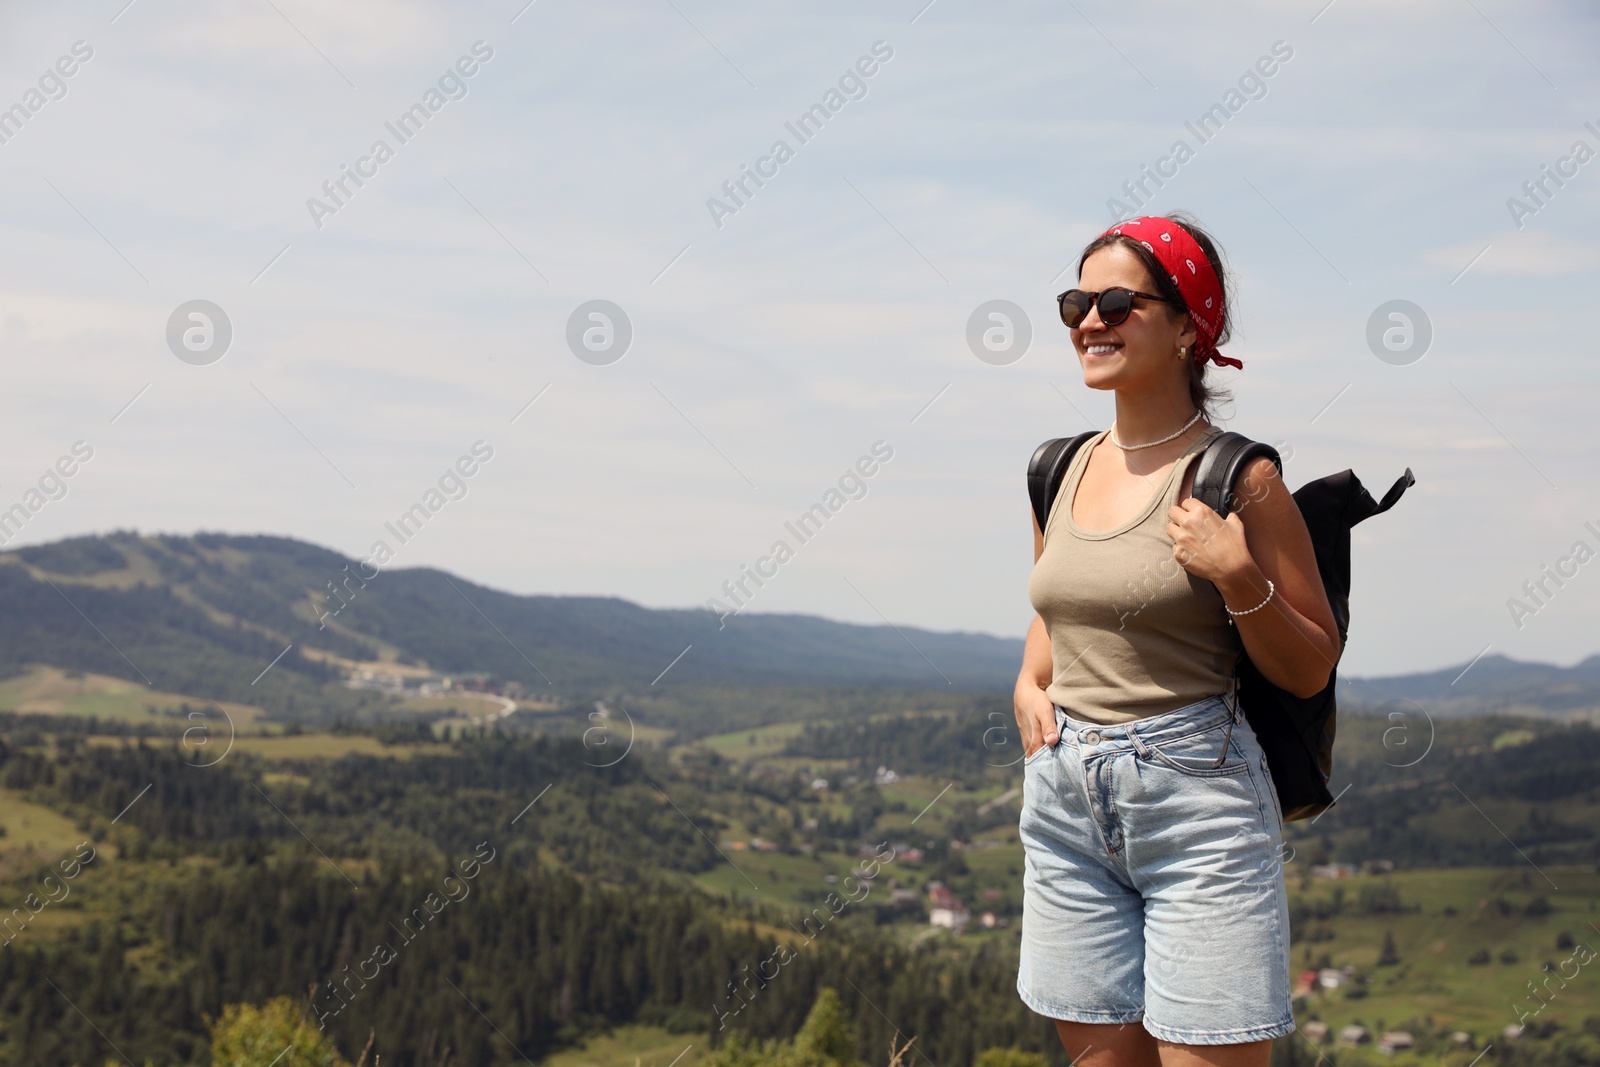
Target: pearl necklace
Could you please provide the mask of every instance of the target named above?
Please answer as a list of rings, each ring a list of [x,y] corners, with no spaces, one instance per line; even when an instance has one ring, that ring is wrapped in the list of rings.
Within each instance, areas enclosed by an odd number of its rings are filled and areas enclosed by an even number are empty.
[[[1116,437],[1114,425],[1108,435],[1113,444],[1125,451],[1151,447],[1168,442],[1180,436],[1190,428],[1201,416],[1201,411],[1197,410],[1192,418],[1182,427],[1177,431],[1159,440],[1131,446],[1122,444]]]

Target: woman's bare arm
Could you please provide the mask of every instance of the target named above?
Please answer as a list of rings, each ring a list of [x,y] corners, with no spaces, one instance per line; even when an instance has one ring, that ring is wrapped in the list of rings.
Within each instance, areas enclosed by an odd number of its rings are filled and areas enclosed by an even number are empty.
[[[1272,599],[1260,610],[1232,617],[1251,661],[1268,681],[1300,697],[1312,696],[1324,689],[1342,651],[1336,623],[1322,583],[1308,529],[1298,507],[1271,460],[1261,456],[1249,466],[1239,481],[1239,505],[1224,522],[1213,510],[1192,496],[1171,510],[1168,531],[1174,538],[1174,557],[1192,573],[1214,582],[1230,609],[1242,612],[1267,600],[1270,580],[1273,584]]]
[[[1026,756],[1031,756],[1041,744],[1053,744],[1057,741],[1053,703],[1044,692],[1053,679],[1053,663],[1050,639],[1042,618],[1036,614],[1028,630],[1014,697],[1014,709]],[[1036,517],[1032,518],[1035,564],[1042,553],[1043,539]]]

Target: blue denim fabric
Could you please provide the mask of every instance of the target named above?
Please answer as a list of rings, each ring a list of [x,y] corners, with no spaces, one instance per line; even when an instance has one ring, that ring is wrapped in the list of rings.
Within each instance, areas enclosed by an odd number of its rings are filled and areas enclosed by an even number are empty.
[[[1289,918],[1282,866],[1282,816],[1263,751],[1231,693],[1121,725],[1101,727],[1055,707],[1060,742],[1043,746],[1024,761],[1024,800],[1019,826],[1026,861],[1018,993],[1029,1007],[1046,1017],[1086,1023],[1138,1023],[1158,1039],[1189,1044],[1229,1044],[1275,1037],[1293,1032],[1289,969]]]

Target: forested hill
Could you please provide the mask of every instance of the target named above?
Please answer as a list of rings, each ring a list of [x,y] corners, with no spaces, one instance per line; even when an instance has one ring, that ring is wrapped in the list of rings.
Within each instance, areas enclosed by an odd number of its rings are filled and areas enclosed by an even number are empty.
[[[328,549],[281,537],[202,534],[188,537],[120,534],[78,538],[0,553],[0,594],[10,610],[0,614],[0,674],[33,662],[118,676],[173,692],[258,705],[280,712],[340,698],[328,684],[342,675],[326,654],[354,662],[389,658],[447,673],[481,672],[523,684],[529,694],[571,699],[613,687],[646,687],[670,665],[676,685],[786,687],[888,687],[965,691],[1010,691],[1020,659],[1021,641],[971,633],[937,633],[912,627],[850,625],[808,616],[752,613],[728,617],[721,628],[710,610],[652,610],[616,597],[510,595],[428,567],[375,571]],[[258,682],[252,681],[290,645],[290,651]]]

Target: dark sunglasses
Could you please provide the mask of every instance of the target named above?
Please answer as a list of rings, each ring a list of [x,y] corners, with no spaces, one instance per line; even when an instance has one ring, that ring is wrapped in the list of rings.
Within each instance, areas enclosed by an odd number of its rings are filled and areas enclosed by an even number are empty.
[[[1075,328],[1083,322],[1092,307],[1098,306],[1100,317],[1107,326],[1114,326],[1123,323],[1131,313],[1135,299],[1140,297],[1164,303],[1171,303],[1164,296],[1140,292],[1123,287],[1112,287],[1099,292],[1071,289],[1058,296],[1061,318],[1065,325]]]

